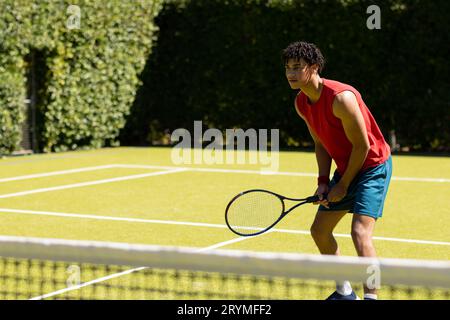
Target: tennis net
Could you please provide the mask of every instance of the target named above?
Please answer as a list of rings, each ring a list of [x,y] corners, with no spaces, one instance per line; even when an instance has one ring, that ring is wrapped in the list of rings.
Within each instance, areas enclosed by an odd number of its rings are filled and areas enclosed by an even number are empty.
[[[450,263],[446,261],[430,261],[395,259],[374,259],[279,253],[261,253],[225,250],[202,250],[190,248],[169,247],[116,243],[2,236],[0,240],[0,299],[154,299],[158,300],[181,299],[266,299],[324,299],[335,290],[335,281],[349,280],[359,296],[363,294],[362,283],[381,287],[378,293],[381,299],[450,299]]]

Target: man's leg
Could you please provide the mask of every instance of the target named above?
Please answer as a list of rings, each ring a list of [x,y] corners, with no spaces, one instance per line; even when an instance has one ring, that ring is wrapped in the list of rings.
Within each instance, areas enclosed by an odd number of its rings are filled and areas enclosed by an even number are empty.
[[[373,244],[372,237],[375,225],[376,219],[372,217],[366,215],[354,214],[353,216],[351,233],[355,248],[359,257],[376,257],[376,253],[375,248]],[[365,295],[368,294],[376,295],[377,293],[376,288],[369,289],[365,283],[364,286],[364,291]],[[373,297],[376,298],[376,296]]]
[[[336,241],[332,233],[335,227],[348,211],[318,211],[311,227],[311,234],[321,254],[334,255],[339,255],[339,249]],[[348,281],[342,281],[340,282],[336,282],[336,291],[327,299],[336,300],[352,300],[357,299],[357,297]]]
[[[317,246],[319,250],[322,254],[335,255],[339,255],[339,251],[337,243],[332,233],[334,229],[337,224],[345,215],[349,211],[318,211],[315,218],[310,230],[311,231],[311,235]]]

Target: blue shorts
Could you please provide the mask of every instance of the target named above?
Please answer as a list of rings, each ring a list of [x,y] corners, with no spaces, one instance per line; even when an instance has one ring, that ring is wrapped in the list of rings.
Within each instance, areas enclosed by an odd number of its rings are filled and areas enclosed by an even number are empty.
[[[318,211],[325,211],[347,210],[351,213],[366,215],[370,216],[376,219],[382,217],[382,212],[392,173],[392,157],[390,156],[387,161],[381,164],[363,171],[358,174],[351,183],[347,191],[347,194],[340,202],[330,203],[328,208],[321,205]],[[337,184],[341,177],[336,171],[329,185],[330,188]]]

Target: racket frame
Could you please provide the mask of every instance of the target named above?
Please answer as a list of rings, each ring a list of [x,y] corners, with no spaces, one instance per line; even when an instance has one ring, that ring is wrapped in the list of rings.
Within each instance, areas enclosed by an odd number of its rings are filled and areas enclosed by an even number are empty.
[[[306,203],[310,203],[314,202],[319,201],[319,196],[313,196],[305,198],[297,199],[299,198],[292,198],[286,197],[271,191],[262,189],[250,189],[252,190],[247,190],[240,193],[232,198],[228,204],[225,211],[225,220],[228,227],[232,232],[240,236],[244,236],[246,237],[259,235],[268,231],[271,229],[289,213],[298,207]],[[270,194],[278,198],[282,204],[282,210],[278,219],[275,220],[274,223],[264,229],[254,233],[248,234],[244,234],[237,231],[233,229],[228,220],[228,211],[230,207],[234,202],[234,201],[242,196],[252,192],[262,192]],[[285,212],[286,207],[284,201],[284,200],[294,201],[301,202],[293,206],[286,211]]]

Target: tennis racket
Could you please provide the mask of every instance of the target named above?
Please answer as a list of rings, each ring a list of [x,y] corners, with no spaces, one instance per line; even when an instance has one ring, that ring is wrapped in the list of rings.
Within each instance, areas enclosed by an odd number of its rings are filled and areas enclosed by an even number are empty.
[[[297,199],[285,197],[270,191],[259,189],[254,189],[242,192],[233,198],[226,207],[225,217],[226,223],[230,230],[236,234],[242,236],[254,236],[266,232],[272,228],[291,211],[304,204],[319,201],[319,196],[313,196],[302,199]],[[285,200],[299,202],[286,211]]]

